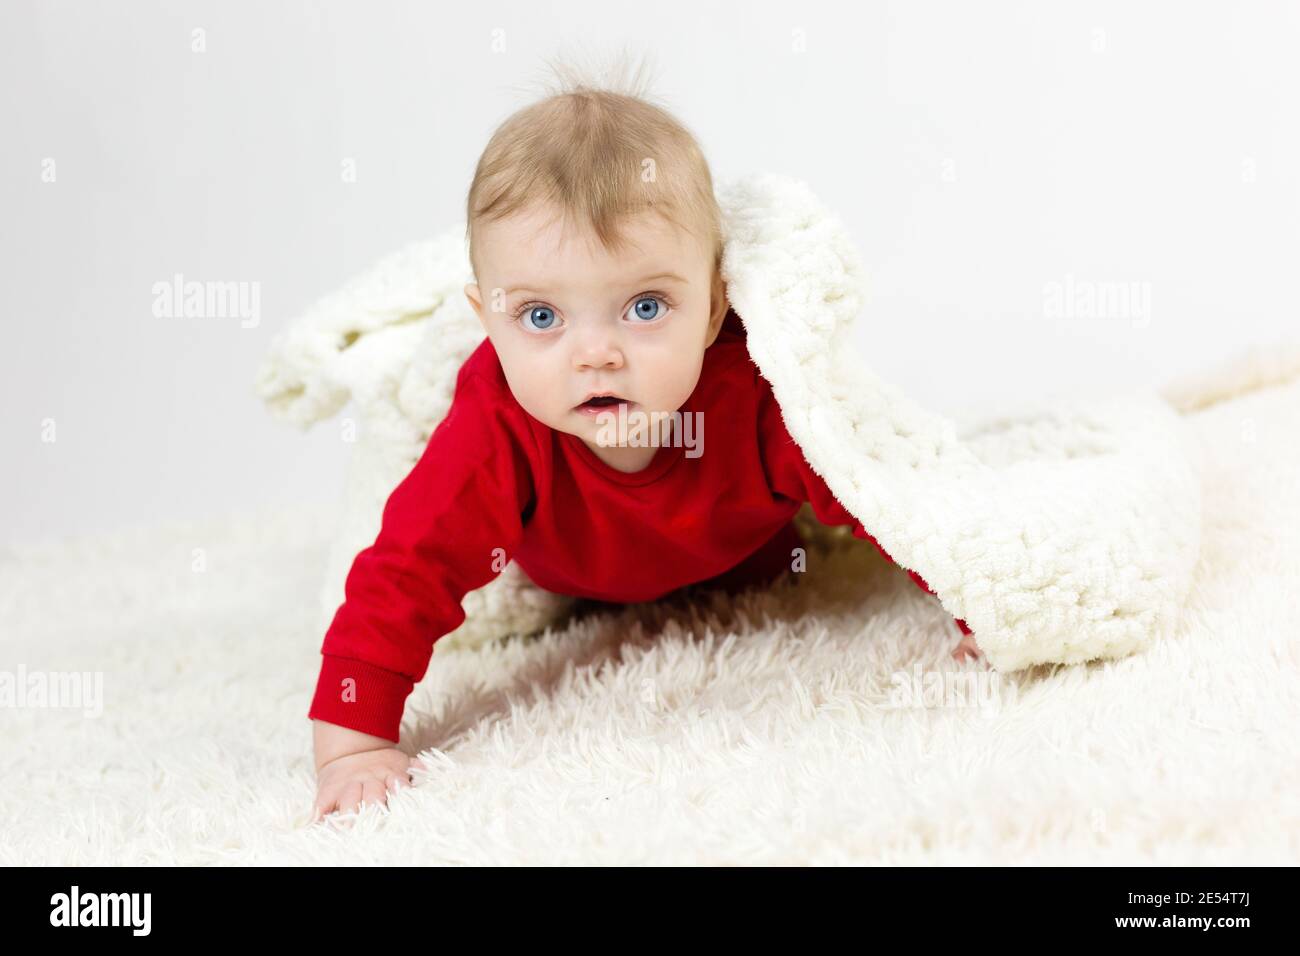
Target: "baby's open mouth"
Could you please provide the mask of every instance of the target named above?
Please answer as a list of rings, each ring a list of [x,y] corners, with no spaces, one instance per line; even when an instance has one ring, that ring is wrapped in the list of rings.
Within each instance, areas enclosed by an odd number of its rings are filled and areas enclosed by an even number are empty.
[[[581,412],[596,413],[603,410],[617,411],[620,405],[626,405],[630,407],[633,403],[628,400],[617,395],[603,395],[593,397],[576,406],[576,410]]]

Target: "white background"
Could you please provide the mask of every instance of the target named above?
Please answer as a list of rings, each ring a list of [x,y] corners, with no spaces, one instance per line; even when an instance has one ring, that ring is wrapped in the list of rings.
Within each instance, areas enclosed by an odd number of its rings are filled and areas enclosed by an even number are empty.
[[[1255,344],[1294,336],[1300,239],[1300,11],[1286,3],[607,3],[7,2],[0,9],[0,281],[4,337],[0,352],[0,541],[64,536],[339,497],[348,449],[334,420],[306,434],[270,420],[252,387],[270,338],[310,304],[388,251],[458,220],[475,162],[493,127],[532,97],[544,57],[563,52],[598,58],[625,47],[653,57],[657,93],[698,136],[718,178],[765,169],[805,179],[857,238],[872,284],[859,344],[876,373],[956,419],[980,418],[1030,398],[1157,384]],[[261,322],[154,317],[152,285],[178,273],[191,280],[260,282]],[[1151,297],[1147,321],[1050,316],[1044,289],[1069,277],[1086,282],[1144,283]],[[57,442],[42,442],[42,422],[56,422]],[[191,50],[194,29],[205,30],[206,52]],[[357,182],[343,182],[342,162],[355,161]],[[51,158],[57,179],[41,180]]]

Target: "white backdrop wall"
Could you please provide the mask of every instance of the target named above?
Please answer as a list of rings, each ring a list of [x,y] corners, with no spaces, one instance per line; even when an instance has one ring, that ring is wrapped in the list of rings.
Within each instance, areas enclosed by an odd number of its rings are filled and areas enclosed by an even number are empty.
[[[0,285],[5,345],[0,350],[0,540],[57,537],[339,496],[348,448],[335,422],[305,434],[270,421],[251,390],[270,337],[315,299],[393,248],[441,229],[461,215],[470,173],[492,128],[528,99],[547,55],[600,57],[624,48],[649,54],[659,78],[654,90],[697,133],[719,178],[763,168],[803,178],[842,217],[859,243],[872,284],[859,346],[877,372],[956,419],[976,419],[1033,399],[1154,383],[1296,331],[1300,210],[1300,6],[1287,3],[660,3],[7,2],[0,9]],[[182,278],[257,289],[257,316],[200,319],[157,314],[155,285]]]

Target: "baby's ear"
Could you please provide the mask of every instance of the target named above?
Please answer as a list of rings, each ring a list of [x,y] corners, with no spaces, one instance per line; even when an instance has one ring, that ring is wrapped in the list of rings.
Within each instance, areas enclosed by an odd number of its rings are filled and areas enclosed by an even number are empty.
[[[463,291],[486,333],[487,329],[486,320],[484,314],[480,288],[476,283],[467,283]]]
[[[711,292],[711,307],[706,348],[716,340],[725,318],[729,305],[726,293],[726,286],[720,270],[715,270]]]

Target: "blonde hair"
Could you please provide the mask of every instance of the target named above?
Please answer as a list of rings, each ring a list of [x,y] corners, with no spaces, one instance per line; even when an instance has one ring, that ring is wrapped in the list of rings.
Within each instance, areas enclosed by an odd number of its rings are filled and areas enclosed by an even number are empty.
[[[515,112],[495,130],[479,159],[466,201],[466,242],[476,281],[479,272],[474,261],[474,227],[477,222],[500,220],[537,202],[557,208],[563,219],[589,228],[608,251],[617,252],[627,245],[621,228],[626,218],[647,210],[699,237],[712,252],[715,270],[721,261],[723,243],[721,219],[709,166],[693,134],[665,109],[649,100],[640,68],[630,82],[624,78],[601,84],[567,63],[547,61],[558,82],[548,96]]]

